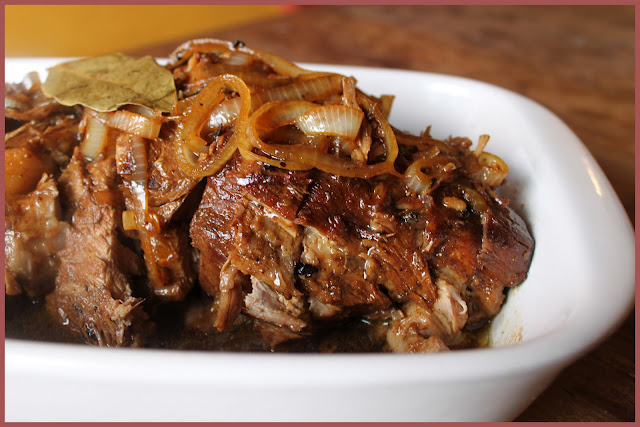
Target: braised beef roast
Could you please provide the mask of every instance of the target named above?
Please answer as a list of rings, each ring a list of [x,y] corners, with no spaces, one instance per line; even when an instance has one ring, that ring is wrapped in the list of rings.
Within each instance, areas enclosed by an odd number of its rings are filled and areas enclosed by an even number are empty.
[[[479,333],[500,310],[509,289],[525,280],[535,245],[526,225],[498,192],[508,170],[501,158],[483,151],[488,138],[483,135],[473,151],[470,139],[459,137],[440,140],[431,137],[428,129],[417,137],[393,128],[386,121],[393,97],[371,97],[358,90],[352,77],[304,70],[275,56],[235,43],[198,39],[178,47],[165,68],[174,74],[177,102],[175,112],[162,114],[140,105],[119,108],[130,121],[124,125],[113,118],[117,112],[97,112],[81,106],[66,107],[42,93],[37,75],[31,74],[23,83],[6,85],[5,188],[5,281],[7,297],[7,336],[60,340],[79,340],[100,346],[139,346],[225,350],[433,352],[479,345]],[[155,134],[140,133],[156,124]]]

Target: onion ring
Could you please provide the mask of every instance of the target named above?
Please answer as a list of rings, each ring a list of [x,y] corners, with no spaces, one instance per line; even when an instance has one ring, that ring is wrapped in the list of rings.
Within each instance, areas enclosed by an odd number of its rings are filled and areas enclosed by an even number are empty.
[[[179,65],[187,60],[195,53],[216,53],[229,59],[238,54],[243,54],[259,60],[268,65],[278,74],[290,77],[296,77],[303,74],[310,74],[315,72],[296,66],[296,65],[273,54],[246,47],[243,43],[225,41],[209,38],[190,40],[176,48],[170,56],[171,64],[175,66]]]
[[[357,100],[369,120],[377,124],[376,128],[385,148],[385,160],[375,164],[363,164],[352,159],[337,157],[314,146],[299,144],[290,145],[284,144],[269,144],[262,139],[267,133],[280,126],[291,124],[301,113],[306,108],[310,111],[312,103],[302,103],[305,101],[271,101],[261,106],[256,112],[252,114],[247,123],[247,137],[238,147],[242,155],[246,158],[266,163],[276,167],[292,170],[305,170],[316,168],[328,173],[348,177],[368,178],[387,173],[401,176],[395,171],[394,163],[398,153],[398,148],[393,131],[375,103],[363,95],[358,95]],[[265,154],[256,153],[256,149]]]
[[[203,177],[216,173],[232,156],[238,145],[238,140],[244,138],[246,122],[249,114],[251,98],[249,90],[244,82],[235,75],[226,74],[217,77],[197,94],[182,101],[179,105],[179,116],[177,117],[178,127],[175,144],[175,153],[180,167],[186,174],[196,177]],[[226,90],[230,90],[238,94],[240,101],[240,107],[238,115],[234,121],[234,128],[232,136],[223,144],[222,137],[218,138],[217,144],[212,144],[207,150],[207,143],[200,135],[202,129],[209,119],[213,110],[224,97],[220,94]],[[194,151],[198,151],[200,155],[196,156]],[[217,148],[214,153],[210,152]]]

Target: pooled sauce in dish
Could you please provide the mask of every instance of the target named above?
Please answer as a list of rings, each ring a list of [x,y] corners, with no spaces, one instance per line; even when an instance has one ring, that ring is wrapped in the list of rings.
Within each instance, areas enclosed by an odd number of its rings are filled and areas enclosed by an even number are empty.
[[[322,352],[326,353],[349,352],[384,352],[389,351],[386,341],[388,322],[380,320],[354,319],[325,328],[311,336],[285,342],[275,348],[271,348],[251,319],[244,316],[224,333],[211,328],[184,328],[184,307],[163,314],[153,336],[148,338],[144,346],[150,348],[186,350],[259,352],[269,351],[284,352]],[[80,344],[84,342],[83,337],[51,318],[42,303],[35,303],[28,299],[19,296],[6,299],[6,338],[23,339],[46,342],[76,343]],[[490,321],[473,331],[467,331],[465,341],[457,344],[455,348],[474,348],[485,347],[488,343],[487,337]],[[196,307],[201,306],[202,301],[193,301],[189,303]]]
[[[432,352],[482,346],[487,326],[503,304],[507,290],[525,280],[535,244],[524,223],[499,193],[509,169],[502,159],[483,150],[490,137],[482,135],[475,146],[468,137],[432,138],[428,130],[417,136],[396,129],[387,121],[393,96],[374,97],[361,92],[352,76],[303,69],[274,55],[236,43],[207,39],[190,41],[177,48],[164,68],[149,60],[116,55],[69,62],[52,68],[44,85],[33,73],[20,84],[6,85],[5,188],[5,235],[6,337],[61,342],[82,342],[94,345],[237,351],[341,352]],[[108,96],[96,96],[95,81],[109,79]],[[154,89],[131,96],[130,87],[146,87]]]

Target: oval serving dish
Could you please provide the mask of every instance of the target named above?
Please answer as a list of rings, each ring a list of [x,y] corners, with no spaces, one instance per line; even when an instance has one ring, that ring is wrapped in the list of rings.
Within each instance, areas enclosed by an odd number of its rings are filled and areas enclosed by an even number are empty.
[[[491,324],[490,347],[433,354],[264,354],[91,347],[10,339],[5,340],[5,408],[7,421],[506,421],[514,419],[552,382],[559,372],[611,334],[633,309],[635,244],[631,224],[608,180],[577,136],[549,110],[515,93],[477,81],[438,74],[382,69],[312,64],[302,64],[308,68],[334,71],[355,77],[361,90],[373,95],[392,94],[396,96],[389,122],[397,128],[417,133],[430,124],[433,137],[467,136],[474,141],[484,132],[491,136],[488,150],[502,157],[511,169],[503,190],[514,209],[524,217],[537,243],[528,279],[510,292],[501,311]],[[30,70],[43,70],[63,59],[5,59],[5,81],[18,82]]]

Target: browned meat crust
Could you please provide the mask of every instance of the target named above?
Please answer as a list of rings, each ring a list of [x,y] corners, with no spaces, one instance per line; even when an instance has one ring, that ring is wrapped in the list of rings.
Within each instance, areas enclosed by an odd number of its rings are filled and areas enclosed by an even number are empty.
[[[464,326],[481,324],[497,313],[504,299],[503,289],[524,280],[534,243],[520,218],[496,195],[460,174],[449,182],[442,183],[429,197],[422,199],[407,193],[403,183],[394,177],[370,181],[335,177],[323,174],[314,174],[291,225],[292,209],[285,217],[275,212],[284,204],[274,204],[274,200],[284,200],[286,196],[258,199],[238,183],[251,182],[254,187],[259,180],[236,163],[211,179],[191,226],[191,234],[200,253],[201,282],[213,283],[210,294],[214,296],[221,292],[221,312],[225,313],[225,319],[216,323],[218,328],[225,329],[242,310],[249,316],[265,320],[254,307],[256,290],[249,291],[259,282],[262,295],[266,286],[285,303],[302,292],[308,298],[309,306],[295,312],[299,318],[310,315],[317,320],[328,321],[379,310],[399,304],[399,314],[409,307],[411,312],[450,314],[431,327],[424,321],[415,321],[415,314],[394,322],[393,350],[410,348],[398,341],[404,334],[410,342],[415,331],[422,331],[425,339],[439,335],[441,344],[424,347],[437,349],[452,339]],[[218,261],[251,278],[252,286],[237,284],[218,292],[219,270],[211,271],[213,253]],[[451,208],[453,197],[465,206],[463,210]],[[458,311],[464,311],[464,321],[456,318]],[[452,299],[463,306],[451,308]],[[272,193],[277,186],[264,184]],[[244,292],[246,296],[242,308],[240,295]],[[433,277],[442,281],[443,285],[435,285]],[[235,296],[229,299],[230,288]],[[291,324],[279,322],[292,329]]]

